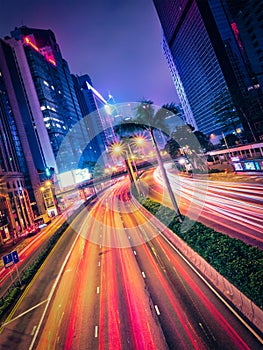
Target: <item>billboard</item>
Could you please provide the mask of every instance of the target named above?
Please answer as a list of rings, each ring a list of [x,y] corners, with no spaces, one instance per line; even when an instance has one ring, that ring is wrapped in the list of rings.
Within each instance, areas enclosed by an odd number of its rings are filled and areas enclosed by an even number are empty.
[[[91,173],[89,173],[88,169],[75,169],[70,171],[62,173],[61,173],[57,175],[60,187],[71,187],[84,181],[91,179]]]

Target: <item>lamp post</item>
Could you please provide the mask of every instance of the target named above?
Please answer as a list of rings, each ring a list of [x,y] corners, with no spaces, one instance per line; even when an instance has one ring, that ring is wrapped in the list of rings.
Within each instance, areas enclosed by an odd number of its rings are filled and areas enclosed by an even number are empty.
[[[115,143],[111,145],[111,153],[117,155],[115,156],[120,156],[124,154],[125,154],[125,161],[127,165],[127,170],[129,174],[131,182],[133,182],[135,186],[137,193],[140,194],[140,193],[137,182],[136,177],[131,161],[128,151],[130,152],[130,153],[132,157],[132,153],[131,148],[129,144],[126,145],[120,142],[119,143]],[[126,147],[127,145],[127,149]]]

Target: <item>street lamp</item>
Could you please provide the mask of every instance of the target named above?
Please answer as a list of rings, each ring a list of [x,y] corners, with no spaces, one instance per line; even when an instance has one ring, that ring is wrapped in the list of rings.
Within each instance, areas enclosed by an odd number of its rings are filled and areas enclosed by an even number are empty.
[[[112,144],[110,147],[110,152],[115,155],[117,156],[121,156],[125,155],[125,160],[127,163],[127,170],[130,176],[130,180],[134,183],[137,193],[140,194],[136,179],[136,178],[133,167],[131,163],[131,159],[132,155],[131,149],[129,144],[127,144],[127,148],[126,149],[126,145],[121,142],[119,142]],[[131,158],[129,155],[127,149],[128,149],[131,155]]]

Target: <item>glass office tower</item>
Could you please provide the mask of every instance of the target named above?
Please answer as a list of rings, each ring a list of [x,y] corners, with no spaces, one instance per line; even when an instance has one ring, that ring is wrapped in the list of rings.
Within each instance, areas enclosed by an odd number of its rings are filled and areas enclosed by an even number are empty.
[[[224,116],[226,110],[230,111],[238,121],[237,125],[244,129],[249,139],[253,140],[247,112],[243,102],[251,82],[246,62],[240,50],[239,44],[226,2],[213,0],[209,1],[199,0],[192,1],[184,0],[153,0],[163,29],[166,45],[166,57],[168,50],[172,58],[172,63],[176,70],[177,79],[182,85],[182,91],[178,94],[184,109],[183,93],[191,109],[194,120],[198,129],[208,135],[213,134],[221,134],[221,125],[214,122]],[[230,133],[236,130],[229,130]],[[184,111],[186,116],[188,112]]]
[[[16,56],[18,69],[20,70],[22,80],[26,79],[24,56],[25,55],[34,87],[32,87],[36,93],[43,121],[49,137],[52,149],[59,171],[66,171],[77,167],[75,162],[84,146],[85,141],[81,130],[78,129],[75,131],[74,127],[82,118],[72,79],[67,62],[63,59],[54,34],[51,30],[34,29],[23,26],[12,31],[11,34],[14,39],[8,40],[9,44],[13,47]],[[71,129],[70,138],[70,143],[71,147],[65,153],[61,152],[60,147],[65,137]],[[26,91],[29,100],[30,98],[31,90]]]

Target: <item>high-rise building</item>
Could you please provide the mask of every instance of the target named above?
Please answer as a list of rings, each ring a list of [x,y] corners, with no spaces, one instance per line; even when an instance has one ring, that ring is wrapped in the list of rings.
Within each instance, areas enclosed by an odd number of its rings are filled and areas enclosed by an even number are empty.
[[[250,104],[246,112],[251,120],[251,123],[254,123],[257,134],[263,135],[263,100],[262,96],[263,86],[263,1],[261,0],[240,1],[234,0],[227,0],[227,2],[232,18],[231,24],[238,40],[240,50],[245,57],[245,60],[249,62],[248,65],[249,74],[251,78],[247,88],[247,92],[250,99],[255,101]],[[261,140],[263,139],[261,135]]]
[[[81,130],[77,129],[74,133],[74,125],[83,118],[82,116],[76,96],[72,79],[67,63],[62,56],[54,34],[51,30],[34,29],[23,26],[11,32],[12,38],[5,41],[12,47],[16,63],[16,68],[19,73],[20,81],[24,88],[24,92],[29,105],[34,103],[33,117],[40,125],[33,125],[35,129],[35,136],[43,151],[50,153],[50,148],[46,141],[42,136],[38,136],[38,133],[47,133],[53,154],[43,155],[46,161],[53,157],[52,164],[56,158],[55,164],[51,167],[58,167],[60,171],[65,171],[71,168],[76,168],[75,160],[79,158],[79,154],[83,148],[85,141]],[[61,151],[60,147],[65,137],[69,132],[70,146],[66,152]]]
[[[208,135],[221,133],[222,125],[214,123],[218,119],[225,120],[227,114],[235,120],[236,128],[229,127],[229,132],[237,132],[237,127],[243,129],[250,140],[253,140],[255,135],[260,136],[260,130],[257,130],[254,120],[250,119],[250,114],[248,109],[257,102],[251,99],[248,90],[252,83],[249,67],[249,63],[242,51],[238,37],[235,23],[231,17],[231,12],[226,1],[210,0],[153,0],[163,29],[164,35],[166,57],[170,58],[169,65],[187,121]],[[195,124],[191,122],[191,118],[195,119]],[[258,103],[257,108],[260,113],[260,107]]]
[[[76,94],[80,108],[87,132],[87,145],[81,158],[83,162],[91,161],[89,162],[97,162],[98,158],[107,150],[107,142],[104,128],[104,124],[100,112],[100,108],[102,108],[108,103],[103,98],[94,88],[91,80],[88,74],[79,76],[77,75],[72,75],[72,77]],[[99,96],[100,100],[98,102]]]
[[[32,166],[33,162],[29,147],[26,143],[22,146],[14,113],[11,107],[6,85],[3,76],[6,70],[0,57],[0,242],[4,243],[5,240],[11,238],[13,233],[15,238],[15,233],[19,234],[24,229],[32,224],[34,217],[33,208],[36,209],[35,202],[35,194],[32,188],[36,188],[38,177],[36,171]],[[20,135],[26,131],[22,128]],[[3,47],[0,44],[0,53]],[[25,156],[25,150],[27,153]]]

